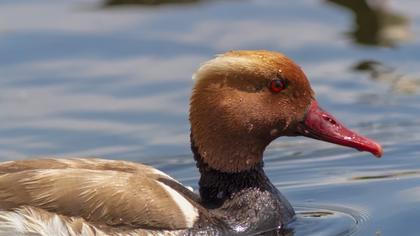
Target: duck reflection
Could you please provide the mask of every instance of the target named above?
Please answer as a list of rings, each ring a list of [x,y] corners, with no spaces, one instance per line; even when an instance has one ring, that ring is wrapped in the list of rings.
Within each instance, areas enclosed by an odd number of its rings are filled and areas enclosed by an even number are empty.
[[[397,43],[406,41],[410,38],[409,25],[409,19],[403,15],[392,11],[387,4],[389,2],[385,0],[367,1],[369,0],[327,0],[327,2],[343,7],[351,11],[354,15],[354,29],[349,34],[357,44],[373,46],[394,47]]]
[[[369,74],[372,80],[385,82],[390,84],[393,91],[405,93],[413,93],[417,91],[420,86],[420,78],[418,78],[397,72],[394,68],[383,64],[377,61],[371,60],[365,60],[360,62],[353,66],[353,71],[365,72]]]
[[[106,0],[104,5],[109,7],[123,5],[152,5],[150,6],[169,4],[186,4],[197,3],[203,0]]]

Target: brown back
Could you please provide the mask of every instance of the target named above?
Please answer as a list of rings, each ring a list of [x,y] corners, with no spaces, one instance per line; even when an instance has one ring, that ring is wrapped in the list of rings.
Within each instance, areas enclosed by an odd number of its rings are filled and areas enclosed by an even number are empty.
[[[187,203],[183,202],[184,206],[180,206],[178,195],[168,190],[168,186],[157,179],[164,179],[170,181],[175,181],[160,171],[144,165],[121,161],[112,161],[97,159],[42,159],[38,160],[25,160],[0,163],[0,208],[7,210],[23,206],[32,206],[41,208],[48,211],[68,216],[79,216],[90,222],[101,223],[108,225],[123,225],[136,228],[173,229],[190,228],[198,214],[196,209],[184,199]],[[187,215],[189,209],[193,213]]]

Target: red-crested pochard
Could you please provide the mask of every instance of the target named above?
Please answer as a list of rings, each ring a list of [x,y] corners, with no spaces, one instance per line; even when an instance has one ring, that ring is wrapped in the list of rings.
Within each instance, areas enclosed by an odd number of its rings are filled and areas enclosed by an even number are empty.
[[[48,159],[9,161],[0,164],[0,235],[203,235],[253,234],[280,228],[294,219],[294,211],[290,204],[271,183],[263,170],[263,152],[269,143],[280,136],[294,136],[301,135],[370,152],[379,158],[383,152],[380,145],[347,129],[330,114],[319,107],[306,76],[298,65],[280,53],[267,51],[230,51],[203,64],[194,75],[195,83],[191,99],[190,117],[191,127],[191,146],[201,176],[199,182],[199,195],[193,192],[162,172],[149,166],[130,162],[95,159]]]

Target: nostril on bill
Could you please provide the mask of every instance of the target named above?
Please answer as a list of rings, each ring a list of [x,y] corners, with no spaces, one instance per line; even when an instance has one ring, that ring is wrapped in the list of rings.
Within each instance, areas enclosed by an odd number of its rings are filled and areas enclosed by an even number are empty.
[[[333,125],[336,125],[337,123],[334,119],[326,115],[324,115],[322,116],[324,120],[325,120]]]

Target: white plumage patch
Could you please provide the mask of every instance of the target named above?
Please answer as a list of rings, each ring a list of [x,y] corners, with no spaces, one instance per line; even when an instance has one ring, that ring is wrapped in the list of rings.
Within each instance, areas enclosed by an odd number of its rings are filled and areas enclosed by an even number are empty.
[[[242,71],[248,69],[253,68],[258,64],[254,58],[246,57],[242,57],[230,55],[218,55],[217,57],[204,63],[200,67],[191,78],[197,82],[203,78],[205,78],[209,75],[216,74],[230,73],[234,70]]]
[[[154,168],[150,168],[150,171],[158,175],[160,175],[166,178],[174,181],[178,183],[179,183],[178,181],[174,179],[170,176],[163,172],[159,170]]]
[[[40,215],[35,213],[31,211],[25,212],[18,210],[17,212],[11,211],[0,211],[0,235],[28,235],[51,236],[49,235],[63,236],[76,235],[72,231],[68,229],[65,223],[56,215],[50,218],[43,219]]]
[[[157,181],[158,184],[170,195],[181,211],[184,217],[187,227],[192,227],[198,218],[199,214],[197,208],[196,208],[187,200],[179,193],[175,190],[161,182]]]
[[[111,233],[107,233],[85,222],[82,225],[77,232],[74,230],[72,222],[76,220],[81,220],[80,218],[66,217],[38,209],[39,210],[28,207],[26,208],[20,208],[13,211],[0,211],[0,236],[106,236],[110,235],[117,236],[137,236],[142,235],[165,236],[178,235],[182,234],[182,231],[152,230],[147,230],[139,229],[115,231]]]

